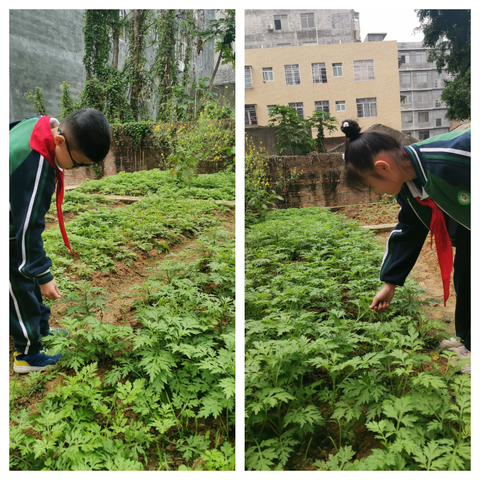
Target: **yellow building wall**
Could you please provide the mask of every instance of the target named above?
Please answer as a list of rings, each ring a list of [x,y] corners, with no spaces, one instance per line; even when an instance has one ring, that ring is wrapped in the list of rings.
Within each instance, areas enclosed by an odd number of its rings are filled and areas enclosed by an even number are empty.
[[[253,89],[245,88],[245,104],[255,104],[258,125],[268,125],[268,114],[267,105],[287,105],[294,102],[303,102],[304,118],[310,117],[315,110],[315,101],[329,101],[330,114],[336,118],[339,124],[346,119],[356,119],[364,131],[373,124],[380,123],[401,131],[400,92],[396,41],[376,42],[272,48],[264,49],[245,49],[245,65],[252,67]],[[353,60],[374,60],[375,80],[367,81],[354,81]],[[377,102],[377,117],[357,118],[356,99],[375,97]],[[284,65],[299,64],[301,85],[287,86],[285,80]],[[326,63],[327,83],[314,84],[312,78],[312,63]],[[262,68],[273,67],[273,81],[263,82]],[[333,63],[342,63],[343,77],[333,77]],[[345,101],[346,111],[335,112],[335,101]],[[339,129],[333,136],[343,136]]]

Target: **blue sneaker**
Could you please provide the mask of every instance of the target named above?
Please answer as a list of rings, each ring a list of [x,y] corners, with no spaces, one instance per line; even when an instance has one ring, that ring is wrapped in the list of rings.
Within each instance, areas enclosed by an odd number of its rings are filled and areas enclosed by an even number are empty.
[[[13,368],[16,373],[29,373],[35,371],[41,371],[52,367],[60,360],[61,356],[60,354],[52,356],[47,354],[45,350],[42,350],[37,353],[29,355],[26,355],[19,352],[14,352],[14,366]]]

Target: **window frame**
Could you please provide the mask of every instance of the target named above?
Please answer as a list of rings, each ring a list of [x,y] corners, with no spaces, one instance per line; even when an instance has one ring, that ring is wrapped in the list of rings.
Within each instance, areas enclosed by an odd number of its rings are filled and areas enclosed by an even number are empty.
[[[369,59],[367,60],[353,60],[354,81],[375,81],[375,63],[373,59]]]
[[[315,84],[320,84],[327,83],[327,74],[326,63],[324,62],[316,62],[311,64],[312,78],[312,82]]]
[[[286,64],[288,65],[284,65],[284,74],[285,78],[286,86],[292,86],[301,85],[300,69],[299,64]],[[292,83],[289,83],[289,79],[292,74]],[[298,82],[295,81],[298,76]]]
[[[264,82],[274,81],[273,68],[274,67],[262,67],[262,77]],[[267,79],[265,75],[267,73],[271,73],[271,79]]]

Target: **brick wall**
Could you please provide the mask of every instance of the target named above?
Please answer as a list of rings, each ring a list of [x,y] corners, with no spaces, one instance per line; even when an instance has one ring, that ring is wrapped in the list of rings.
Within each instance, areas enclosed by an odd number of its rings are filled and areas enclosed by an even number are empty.
[[[279,201],[277,205],[281,208],[297,208],[313,206],[326,206],[347,205],[377,202],[381,200],[381,196],[368,191],[357,192],[348,188],[344,182],[344,162],[342,154],[336,153],[329,153],[325,154],[311,154],[307,156],[289,157],[270,157],[266,160],[270,167],[269,177],[274,181],[281,174],[286,178],[291,169],[296,168],[297,178],[288,184],[286,188],[281,194],[284,198],[283,202]]]
[[[143,170],[149,170],[157,168],[161,170],[167,170],[172,167],[165,160],[170,153],[169,149],[165,147],[164,148],[144,146],[137,148],[132,148],[132,142],[130,137],[122,137],[116,143],[112,142],[110,150],[106,157],[99,165],[100,170],[105,177],[114,175],[120,172],[126,172],[130,173]],[[77,185],[87,179],[97,179],[95,171],[90,167],[85,167],[65,171],[65,186]],[[224,161],[199,161],[197,168],[197,174],[202,174],[217,173],[223,169]]]

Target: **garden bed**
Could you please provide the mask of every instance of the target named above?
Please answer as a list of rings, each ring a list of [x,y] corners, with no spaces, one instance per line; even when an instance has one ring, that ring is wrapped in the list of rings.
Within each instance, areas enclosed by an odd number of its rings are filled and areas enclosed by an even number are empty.
[[[459,374],[460,366],[452,367],[447,358],[454,353],[440,351],[437,343],[448,334],[444,331],[445,323],[436,321],[424,308],[440,309],[425,300],[429,295],[410,280],[397,291],[389,311],[378,314],[369,309],[372,298],[382,285],[377,278],[383,251],[377,243],[384,240],[342,216],[330,213],[327,209],[308,208],[277,211],[267,215],[266,220],[251,227],[246,234],[246,341],[246,387],[246,467],[253,470],[470,470],[470,376]],[[439,411],[452,413],[448,418]]]
[[[65,196],[66,227],[75,258],[66,249],[59,234],[54,213],[48,219],[50,224],[44,234],[44,246],[54,262],[53,272],[62,293],[61,301],[51,302],[51,326],[68,329],[70,337],[55,337],[47,344],[51,353],[62,352],[62,362],[51,371],[19,375],[10,372],[10,470],[233,470],[235,441],[234,400],[234,281],[234,174],[217,174],[197,179],[188,184],[171,180],[166,172],[151,171],[120,175],[96,182],[88,182]],[[108,201],[104,195],[134,193],[143,199],[128,205]]]

